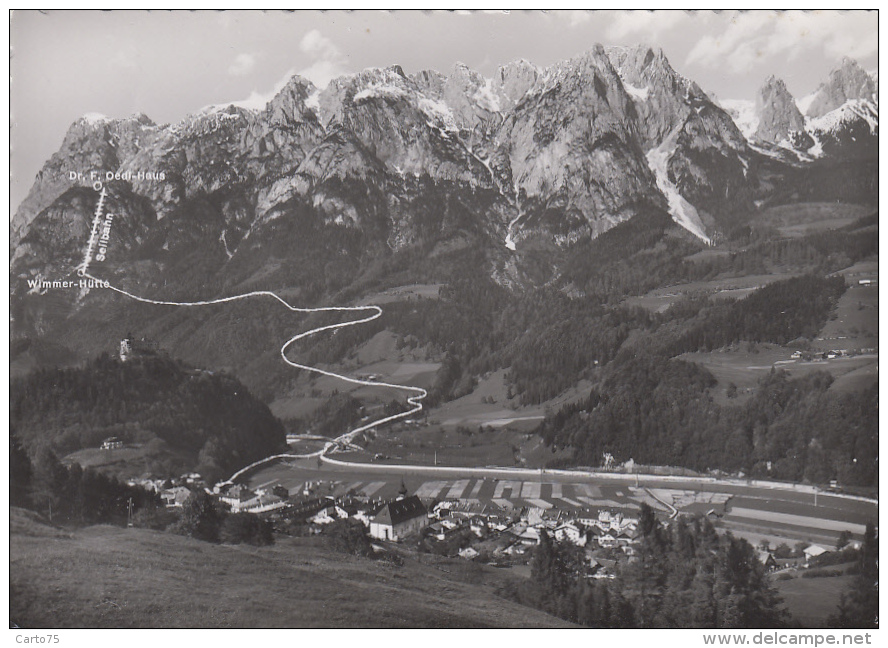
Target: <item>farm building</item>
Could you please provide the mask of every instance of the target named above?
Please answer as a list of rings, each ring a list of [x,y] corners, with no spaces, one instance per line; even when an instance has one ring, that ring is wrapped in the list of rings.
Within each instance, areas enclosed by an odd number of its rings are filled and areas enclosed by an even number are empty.
[[[191,491],[187,487],[179,486],[164,490],[161,494],[161,498],[166,507],[182,507],[187,499],[191,495]]]
[[[101,449],[105,450],[118,449],[123,447],[123,442],[118,439],[118,437],[109,437],[102,442]]]
[[[393,501],[384,506],[370,521],[369,532],[372,538],[397,541],[420,530],[426,526],[428,522],[427,510],[416,495]]]
[[[764,566],[767,571],[772,571],[778,568],[777,563],[772,553],[769,551],[759,550],[761,551],[757,551],[757,557],[760,563]]]
[[[829,552],[829,550],[821,546],[817,545],[811,545],[804,549],[804,554],[806,563],[810,561],[813,558]]]
[[[585,532],[576,525],[576,524],[568,522],[559,526],[555,530],[555,539],[561,542],[566,541],[578,546],[585,546],[587,539]]]
[[[256,497],[255,493],[245,486],[241,484],[234,484],[223,491],[219,496],[220,501],[230,506],[234,510],[239,510],[244,503]]]

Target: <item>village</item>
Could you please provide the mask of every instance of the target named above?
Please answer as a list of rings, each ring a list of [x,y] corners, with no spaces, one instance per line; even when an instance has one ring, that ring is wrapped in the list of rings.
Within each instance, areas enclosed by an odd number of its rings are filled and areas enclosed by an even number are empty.
[[[580,556],[585,578],[614,579],[621,565],[635,560],[640,542],[637,507],[549,508],[480,501],[474,499],[424,498],[409,494],[403,482],[396,499],[373,497],[354,490],[334,495],[334,484],[320,480],[306,482],[297,488],[288,489],[279,484],[251,488],[243,484],[218,484],[212,489],[206,486],[199,474],[190,473],[173,480],[143,480],[135,483],[158,493],[164,505],[171,509],[181,508],[194,490],[205,490],[230,512],[255,514],[271,521],[276,533],[300,536],[322,534],[327,526],[342,521],[363,526],[376,551],[384,552],[395,543],[407,550],[458,558],[503,568],[527,566],[544,533],[554,543],[570,546]],[[757,557],[769,573],[776,573],[811,569],[842,561],[842,550],[859,548],[860,542],[849,537],[835,547],[799,542],[792,548],[785,544],[774,547],[763,541],[757,548]],[[711,510],[707,515],[718,525],[720,515]],[[673,516],[662,516],[667,526]]]
[[[128,483],[156,492],[165,507],[180,510],[194,491],[206,491],[231,513],[250,513],[271,520],[275,532],[290,535],[321,534],[326,526],[341,520],[363,525],[378,550],[386,551],[382,543],[398,543],[408,549],[465,559],[498,567],[514,567],[527,564],[544,533],[554,543],[569,545],[580,555],[586,578],[615,579],[620,564],[634,560],[639,542],[637,503],[610,501],[610,505],[580,496],[590,505],[563,496],[552,498],[575,505],[561,506],[534,497],[522,505],[497,496],[509,482],[494,487],[493,500],[459,497],[446,488],[436,495],[424,485],[411,496],[403,482],[396,498],[386,498],[353,488],[344,492],[333,483],[317,479],[289,489],[278,482],[252,487],[239,483],[221,482],[210,488],[200,474],[191,472],[177,478],[132,480]],[[831,564],[841,549],[857,549],[861,543],[849,537],[836,551],[818,544],[799,542],[791,549],[784,543],[773,549],[766,540],[758,546],[758,559],[770,573],[797,570]],[[687,493],[660,492],[660,497],[647,488],[645,500],[657,510],[666,524],[677,515],[707,515],[718,525],[729,496],[689,497]],[[120,343],[120,361],[162,354],[155,342],[129,334]],[[849,352],[842,350],[815,354],[799,351],[792,353],[792,360],[818,360],[870,351],[866,349]],[[108,437],[100,449],[112,451],[125,446],[118,437]],[[602,469],[613,469],[614,458],[606,452]],[[361,379],[375,381],[378,375],[360,375]],[[287,440],[291,442],[312,438],[301,435]],[[830,482],[830,490],[837,489],[837,482]],[[660,498],[671,496],[672,505]]]
[[[233,512],[247,512],[262,515],[270,519],[278,533],[319,534],[328,525],[344,519],[362,525],[375,543],[401,543],[405,548],[481,562],[502,568],[526,564],[544,532],[553,542],[573,545],[585,554],[586,575],[596,578],[615,578],[617,564],[634,556],[638,542],[637,511],[627,509],[601,510],[585,509],[565,510],[536,507],[510,507],[490,502],[460,499],[425,499],[409,494],[403,483],[397,497],[392,500],[376,499],[354,492],[339,496],[323,494],[330,485],[323,482],[307,482],[301,490],[292,494],[281,486],[251,489],[239,484],[213,488],[213,494]]]

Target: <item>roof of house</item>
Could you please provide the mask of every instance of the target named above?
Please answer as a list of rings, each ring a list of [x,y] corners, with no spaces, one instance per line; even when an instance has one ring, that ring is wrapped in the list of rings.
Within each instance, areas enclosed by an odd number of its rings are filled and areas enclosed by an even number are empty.
[[[821,546],[817,545],[812,545],[804,549],[804,553],[808,556],[816,557],[824,553],[830,552],[829,550]]]
[[[427,515],[427,510],[418,497],[414,495],[406,498],[389,502],[374,518],[374,522],[395,525],[405,522],[418,517]]]

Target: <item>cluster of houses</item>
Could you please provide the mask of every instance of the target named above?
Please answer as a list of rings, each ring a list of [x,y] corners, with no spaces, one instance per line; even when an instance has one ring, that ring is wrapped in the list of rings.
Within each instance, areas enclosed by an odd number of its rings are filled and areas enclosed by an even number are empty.
[[[434,520],[423,532],[427,539],[444,542],[455,536],[463,541],[458,553],[462,558],[473,559],[481,556],[496,564],[508,563],[527,556],[540,541],[544,532],[553,542],[573,545],[583,551],[587,560],[587,572],[594,578],[614,578],[616,564],[635,555],[638,541],[637,520],[631,512],[619,510],[566,510],[537,508],[505,509],[492,504],[445,500],[435,505],[429,513],[430,520]]]
[[[283,509],[288,505],[289,493],[288,489],[278,485],[270,489],[264,488],[251,489],[241,484],[234,484],[214,489],[214,493],[221,502],[228,505],[233,513],[246,512],[258,514],[263,513],[269,513]]]
[[[589,573],[597,578],[612,578],[617,563],[634,555],[638,539],[637,520],[632,512],[617,510],[564,510],[533,508],[505,508],[492,503],[462,500],[424,502],[415,495],[409,495],[404,486],[396,499],[386,501],[351,495],[340,496],[322,495],[305,488],[291,495],[282,487],[250,489],[242,485],[226,485],[214,494],[234,512],[266,513],[274,522],[304,524],[315,532],[321,532],[324,526],[340,520],[349,520],[365,525],[370,537],[380,541],[399,542],[406,540],[444,549],[448,554],[503,565],[525,562],[545,532],[553,542],[570,544],[585,552]]]
[[[791,569],[802,568],[808,568],[814,565],[820,557],[834,552],[833,550],[816,544],[810,544],[800,551],[800,555],[795,555],[787,557],[779,557],[768,549],[760,549],[757,553],[758,558],[768,571],[775,572]],[[861,545],[860,541],[852,540],[845,547],[849,549],[859,549]]]
[[[369,536],[377,540],[395,542],[410,540],[448,547],[452,554],[470,560],[478,559],[497,565],[515,564],[528,558],[544,532],[554,542],[572,545],[585,553],[587,576],[594,578],[615,578],[617,564],[634,559],[639,538],[635,511],[611,509],[510,508],[474,500],[445,500],[425,503],[415,495],[409,496],[403,484],[397,499],[387,501],[349,494],[344,496],[325,495],[309,484],[293,493],[282,486],[251,488],[241,484],[227,484],[215,487],[211,493],[234,512],[265,514],[275,522],[287,521],[308,525],[315,532],[339,520],[352,520],[367,527]],[[166,507],[181,507],[193,490],[204,487],[200,474],[188,473],[175,480],[142,480],[137,484],[159,493]],[[763,549],[758,552],[759,561],[771,572],[807,566],[832,550],[812,543],[797,556],[778,558],[773,552]]]
[[[833,349],[825,351],[805,351],[797,350],[792,353],[790,358],[795,360],[814,361],[833,359],[843,357],[853,357],[862,354],[871,353],[875,352],[875,349],[864,348],[860,349]]]
[[[179,478],[164,479],[141,479],[128,481],[129,486],[139,486],[149,491],[159,494],[164,505],[169,508],[181,508],[193,491],[205,488],[205,482],[200,474],[195,472],[182,474]]]

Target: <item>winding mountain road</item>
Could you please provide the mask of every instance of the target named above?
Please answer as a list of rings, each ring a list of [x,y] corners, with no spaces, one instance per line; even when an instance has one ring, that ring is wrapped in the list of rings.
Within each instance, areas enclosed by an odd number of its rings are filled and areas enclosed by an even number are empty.
[[[796,500],[813,497],[817,487],[771,482],[743,482],[739,480],[716,480],[712,478],[671,477],[659,475],[623,475],[583,470],[537,470],[502,467],[466,468],[441,466],[374,464],[344,461],[327,456],[333,448],[350,444],[358,434],[398,420],[409,417],[423,410],[422,400],[427,396],[427,391],[420,387],[360,379],[293,361],[287,355],[288,348],[296,342],[321,332],[368,323],[380,317],[384,311],[377,305],[349,306],[305,307],[294,306],[274,292],[264,290],[207,300],[180,302],[145,298],[113,285],[89,273],[105,196],[104,188],[100,188],[100,199],[96,209],[95,218],[83,262],[76,270],[79,276],[107,283],[107,288],[136,301],[162,306],[195,307],[219,304],[254,298],[270,298],[295,313],[370,313],[363,317],[314,328],[293,336],[282,345],[280,352],[283,361],[294,368],[338,379],[351,384],[375,387],[386,387],[407,392],[410,409],[355,428],[326,443],[321,450],[305,454],[286,453],[270,456],[242,468],[233,474],[225,483],[230,483],[259,467],[278,460],[320,458],[321,462],[334,470],[364,474],[457,476],[486,479],[510,478],[542,481],[543,476],[554,482],[623,482],[644,480],[647,486],[666,485],[673,488],[710,489],[729,492],[735,496],[747,495],[757,500],[772,499],[777,492],[783,491],[782,497]],[[877,504],[877,500],[830,494],[828,498],[837,503],[844,501],[846,505],[869,508]],[[678,512],[672,504],[655,497],[675,516]]]
[[[284,454],[271,456],[243,468],[235,473],[227,482],[232,482],[242,474],[256,467],[277,459],[321,456],[337,445],[348,445],[360,433],[415,414],[423,409],[422,401],[427,395],[427,391],[419,387],[360,379],[293,361],[287,355],[287,349],[296,342],[321,332],[368,323],[383,315],[383,309],[375,305],[353,306],[303,307],[292,305],[274,292],[265,290],[253,291],[237,295],[206,300],[183,302],[151,299],[137,295],[90,274],[89,267],[92,262],[98,234],[98,225],[101,221],[106,193],[104,187],[99,187],[99,196],[89,240],[86,248],[83,262],[76,269],[78,276],[107,284],[107,288],[136,301],[160,306],[197,307],[233,302],[253,298],[271,298],[292,312],[309,314],[314,313],[358,313],[371,311],[369,315],[356,319],[317,327],[293,336],[282,345],[280,354],[284,362],[293,367],[358,385],[391,388],[408,392],[407,403],[412,407],[407,411],[388,416],[348,431],[326,444],[323,449],[310,454]]]

